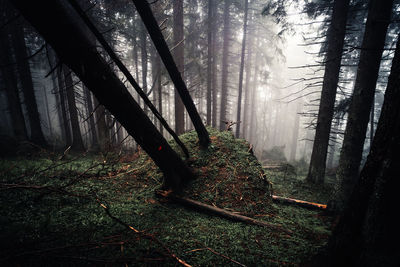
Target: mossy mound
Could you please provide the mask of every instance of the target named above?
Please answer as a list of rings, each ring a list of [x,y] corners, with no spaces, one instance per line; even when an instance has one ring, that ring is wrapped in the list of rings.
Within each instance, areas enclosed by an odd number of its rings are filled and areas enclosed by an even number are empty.
[[[271,199],[270,184],[265,175],[261,165],[252,153],[248,142],[243,139],[236,139],[231,132],[226,131],[222,132],[209,128],[211,143],[207,149],[200,148],[196,132],[192,131],[184,134],[180,137],[190,151],[190,158],[187,163],[195,173],[195,179],[186,184],[183,193],[184,197],[189,197],[202,202],[222,208],[229,209],[250,215],[265,209],[265,206],[270,204]]]

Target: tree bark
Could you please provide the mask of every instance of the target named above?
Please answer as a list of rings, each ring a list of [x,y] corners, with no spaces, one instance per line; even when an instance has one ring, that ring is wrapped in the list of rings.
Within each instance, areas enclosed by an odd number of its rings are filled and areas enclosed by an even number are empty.
[[[333,114],[340,69],[346,28],[347,15],[349,6],[349,0],[335,0],[334,2],[331,23],[328,30],[327,45],[327,50],[325,62],[325,70],[322,89],[316,128],[309,170],[306,180],[313,183],[323,183],[324,181],[327,155],[331,125]]]
[[[207,147],[210,142],[209,135],[199,115],[191,97],[171,54],[159,27],[154,17],[149,5],[146,1],[133,1],[142,19],[165,66],[175,86],[176,91],[178,92],[192,121],[198,135],[200,144],[203,147]]]
[[[75,72],[78,76],[93,93],[99,101],[115,116],[128,132],[149,155],[163,172],[165,176],[165,187],[179,189],[184,181],[191,177],[191,172],[185,164],[158,131],[138,105],[124,85],[118,78],[107,63],[95,49],[96,45],[90,40],[85,31],[86,27],[72,8],[65,2],[52,0],[36,2],[17,0],[12,0],[12,2],[26,19],[35,27],[58,54],[62,62]]]
[[[173,55],[179,72],[183,80],[184,78],[184,44],[183,37],[184,39],[183,10],[183,0],[174,0],[173,3],[173,47],[174,45]],[[179,96],[179,95],[175,93],[175,132],[179,135],[184,132],[184,107],[182,101]]]
[[[29,65],[27,49],[25,41],[23,28],[20,20],[16,20],[12,25],[11,33],[12,41],[14,48],[17,66],[17,70],[19,74],[22,90],[24,97],[24,101],[27,111],[27,115],[29,119],[30,129],[31,132],[30,139],[32,142],[43,147],[47,147],[47,143],[43,134],[41,126],[40,117],[37,105],[32,78],[30,67]]]
[[[75,151],[84,151],[85,149],[83,143],[79,122],[78,113],[76,105],[74,88],[72,76],[72,72],[68,70],[66,66],[62,66],[65,80],[65,87],[67,98],[69,115],[70,119],[72,134],[72,140],[71,149]]]
[[[345,204],[358,177],[363,148],[374,94],[382,55],[388,26],[390,21],[393,4],[393,0],[371,0],[369,4],[369,8],[360,57],[354,89],[348,115],[347,123],[339,161],[339,166],[337,175],[340,182],[340,188],[337,195],[337,209],[342,209]]]
[[[87,109],[89,118],[89,128],[91,139],[91,143],[92,147],[94,150],[98,150],[99,148],[99,143],[97,137],[95,123],[93,105],[93,103],[90,91],[88,89],[84,84],[83,87],[87,105]]]
[[[224,129],[224,125],[223,121],[227,121],[226,114],[227,110],[227,94],[228,86],[227,82],[228,76],[228,61],[230,41],[231,36],[230,35],[230,7],[231,1],[227,0],[224,3],[224,15],[223,44],[222,64],[221,79],[221,93],[220,116],[220,130],[223,131]]]
[[[212,80],[212,76],[213,52],[213,45],[212,47],[213,39],[212,41],[213,34],[212,34],[214,22],[214,4],[213,6],[214,1],[212,0],[208,0],[208,8],[207,31],[207,81],[206,104],[206,119],[207,125],[211,125],[212,109],[211,111],[212,101],[212,89],[213,91],[212,85],[213,87]]]
[[[9,31],[6,26],[5,27],[0,28],[0,64],[2,65],[0,69],[5,86],[5,91],[8,103],[8,108],[10,113],[13,130],[15,137],[18,141],[27,141],[27,131],[18,91],[17,82],[16,76],[13,67],[12,52],[11,43],[9,37]],[[2,25],[10,19],[9,12],[4,12],[10,7],[7,7],[7,3],[6,1],[4,10],[0,10],[0,24]]]
[[[244,66],[245,58],[246,40],[247,32],[248,10],[248,0],[245,0],[244,14],[243,31],[242,44],[241,53],[241,57],[239,75],[238,97],[237,110],[237,115],[236,122],[237,120],[236,133],[236,137],[239,138],[240,130],[242,124],[241,121],[242,95],[243,82]]]
[[[72,142],[72,137],[69,124],[69,118],[67,112],[66,100],[65,93],[65,84],[61,66],[60,68],[59,66],[57,71],[58,85],[58,93],[60,97],[60,105],[62,117],[62,126],[65,134],[66,140],[65,138],[66,146],[66,147],[71,146]]]
[[[323,261],[332,266],[398,266],[399,262],[398,253],[398,244],[399,232],[398,221],[394,219],[398,212],[398,190],[400,186],[399,174],[400,170],[400,159],[398,151],[400,150],[400,104],[400,38],[397,45],[386,90],[384,102],[372,146],[365,165],[353,190],[348,203],[337,225],[329,242],[328,251],[328,257]]]

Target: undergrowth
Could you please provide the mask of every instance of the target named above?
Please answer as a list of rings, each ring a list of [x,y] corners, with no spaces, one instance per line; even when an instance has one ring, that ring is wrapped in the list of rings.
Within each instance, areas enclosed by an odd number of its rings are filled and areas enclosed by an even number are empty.
[[[235,222],[189,209],[156,197],[154,192],[162,186],[162,174],[145,153],[141,152],[119,156],[111,153],[107,155],[69,155],[66,160],[60,161],[53,157],[43,155],[28,160],[23,158],[4,159],[0,161],[0,204],[0,265],[45,266],[105,265],[118,266],[157,265],[179,265],[176,257],[194,266],[222,266],[242,264],[252,266],[278,266],[283,265],[296,266],[309,260],[325,244],[330,233],[330,218],[321,212],[297,207],[273,204],[270,197],[271,193],[325,203],[329,188],[306,187],[301,178],[279,172],[264,172],[260,164],[252,154],[246,141],[234,138],[230,132],[220,132],[209,129],[212,142],[208,150],[199,150],[197,137],[194,131],[180,136],[191,153],[188,163],[197,177],[186,185],[184,195],[191,198],[276,225],[292,232],[274,230],[264,227]]]

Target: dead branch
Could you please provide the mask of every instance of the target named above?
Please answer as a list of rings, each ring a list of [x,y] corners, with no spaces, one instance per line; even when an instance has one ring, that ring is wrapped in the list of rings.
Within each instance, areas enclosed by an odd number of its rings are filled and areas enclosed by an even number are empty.
[[[307,208],[315,209],[324,210],[327,208],[327,205],[323,204],[316,203],[300,200],[289,198],[282,197],[274,195],[272,195],[272,197],[273,201],[282,203],[287,204],[291,204]]]
[[[265,222],[261,221],[245,216],[233,213],[226,210],[203,203],[187,198],[181,197],[174,194],[170,191],[164,191],[158,190],[155,195],[159,196],[164,197],[170,200],[183,204],[183,205],[198,209],[207,212],[212,213],[231,220],[236,221],[244,222],[250,224],[261,226],[284,232],[288,234],[292,234],[292,231],[283,228],[279,225],[275,225]]]

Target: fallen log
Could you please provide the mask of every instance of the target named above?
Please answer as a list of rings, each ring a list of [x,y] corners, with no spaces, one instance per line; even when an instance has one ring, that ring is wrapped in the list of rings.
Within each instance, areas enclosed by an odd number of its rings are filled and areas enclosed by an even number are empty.
[[[197,201],[187,198],[178,196],[174,194],[169,191],[164,191],[158,190],[155,195],[159,196],[164,197],[168,199],[199,210],[215,214],[222,217],[235,221],[245,222],[246,223],[266,227],[270,228],[275,230],[284,232],[288,234],[292,234],[293,232],[287,229],[282,228],[280,225],[276,225],[261,221],[245,216],[230,212],[224,209],[213,206]]]
[[[314,209],[325,210],[327,207],[327,205],[323,204],[316,203],[300,200],[289,198],[282,197],[274,195],[272,195],[272,197],[273,201],[282,203],[287,204],[291,204],[307,208]]]

